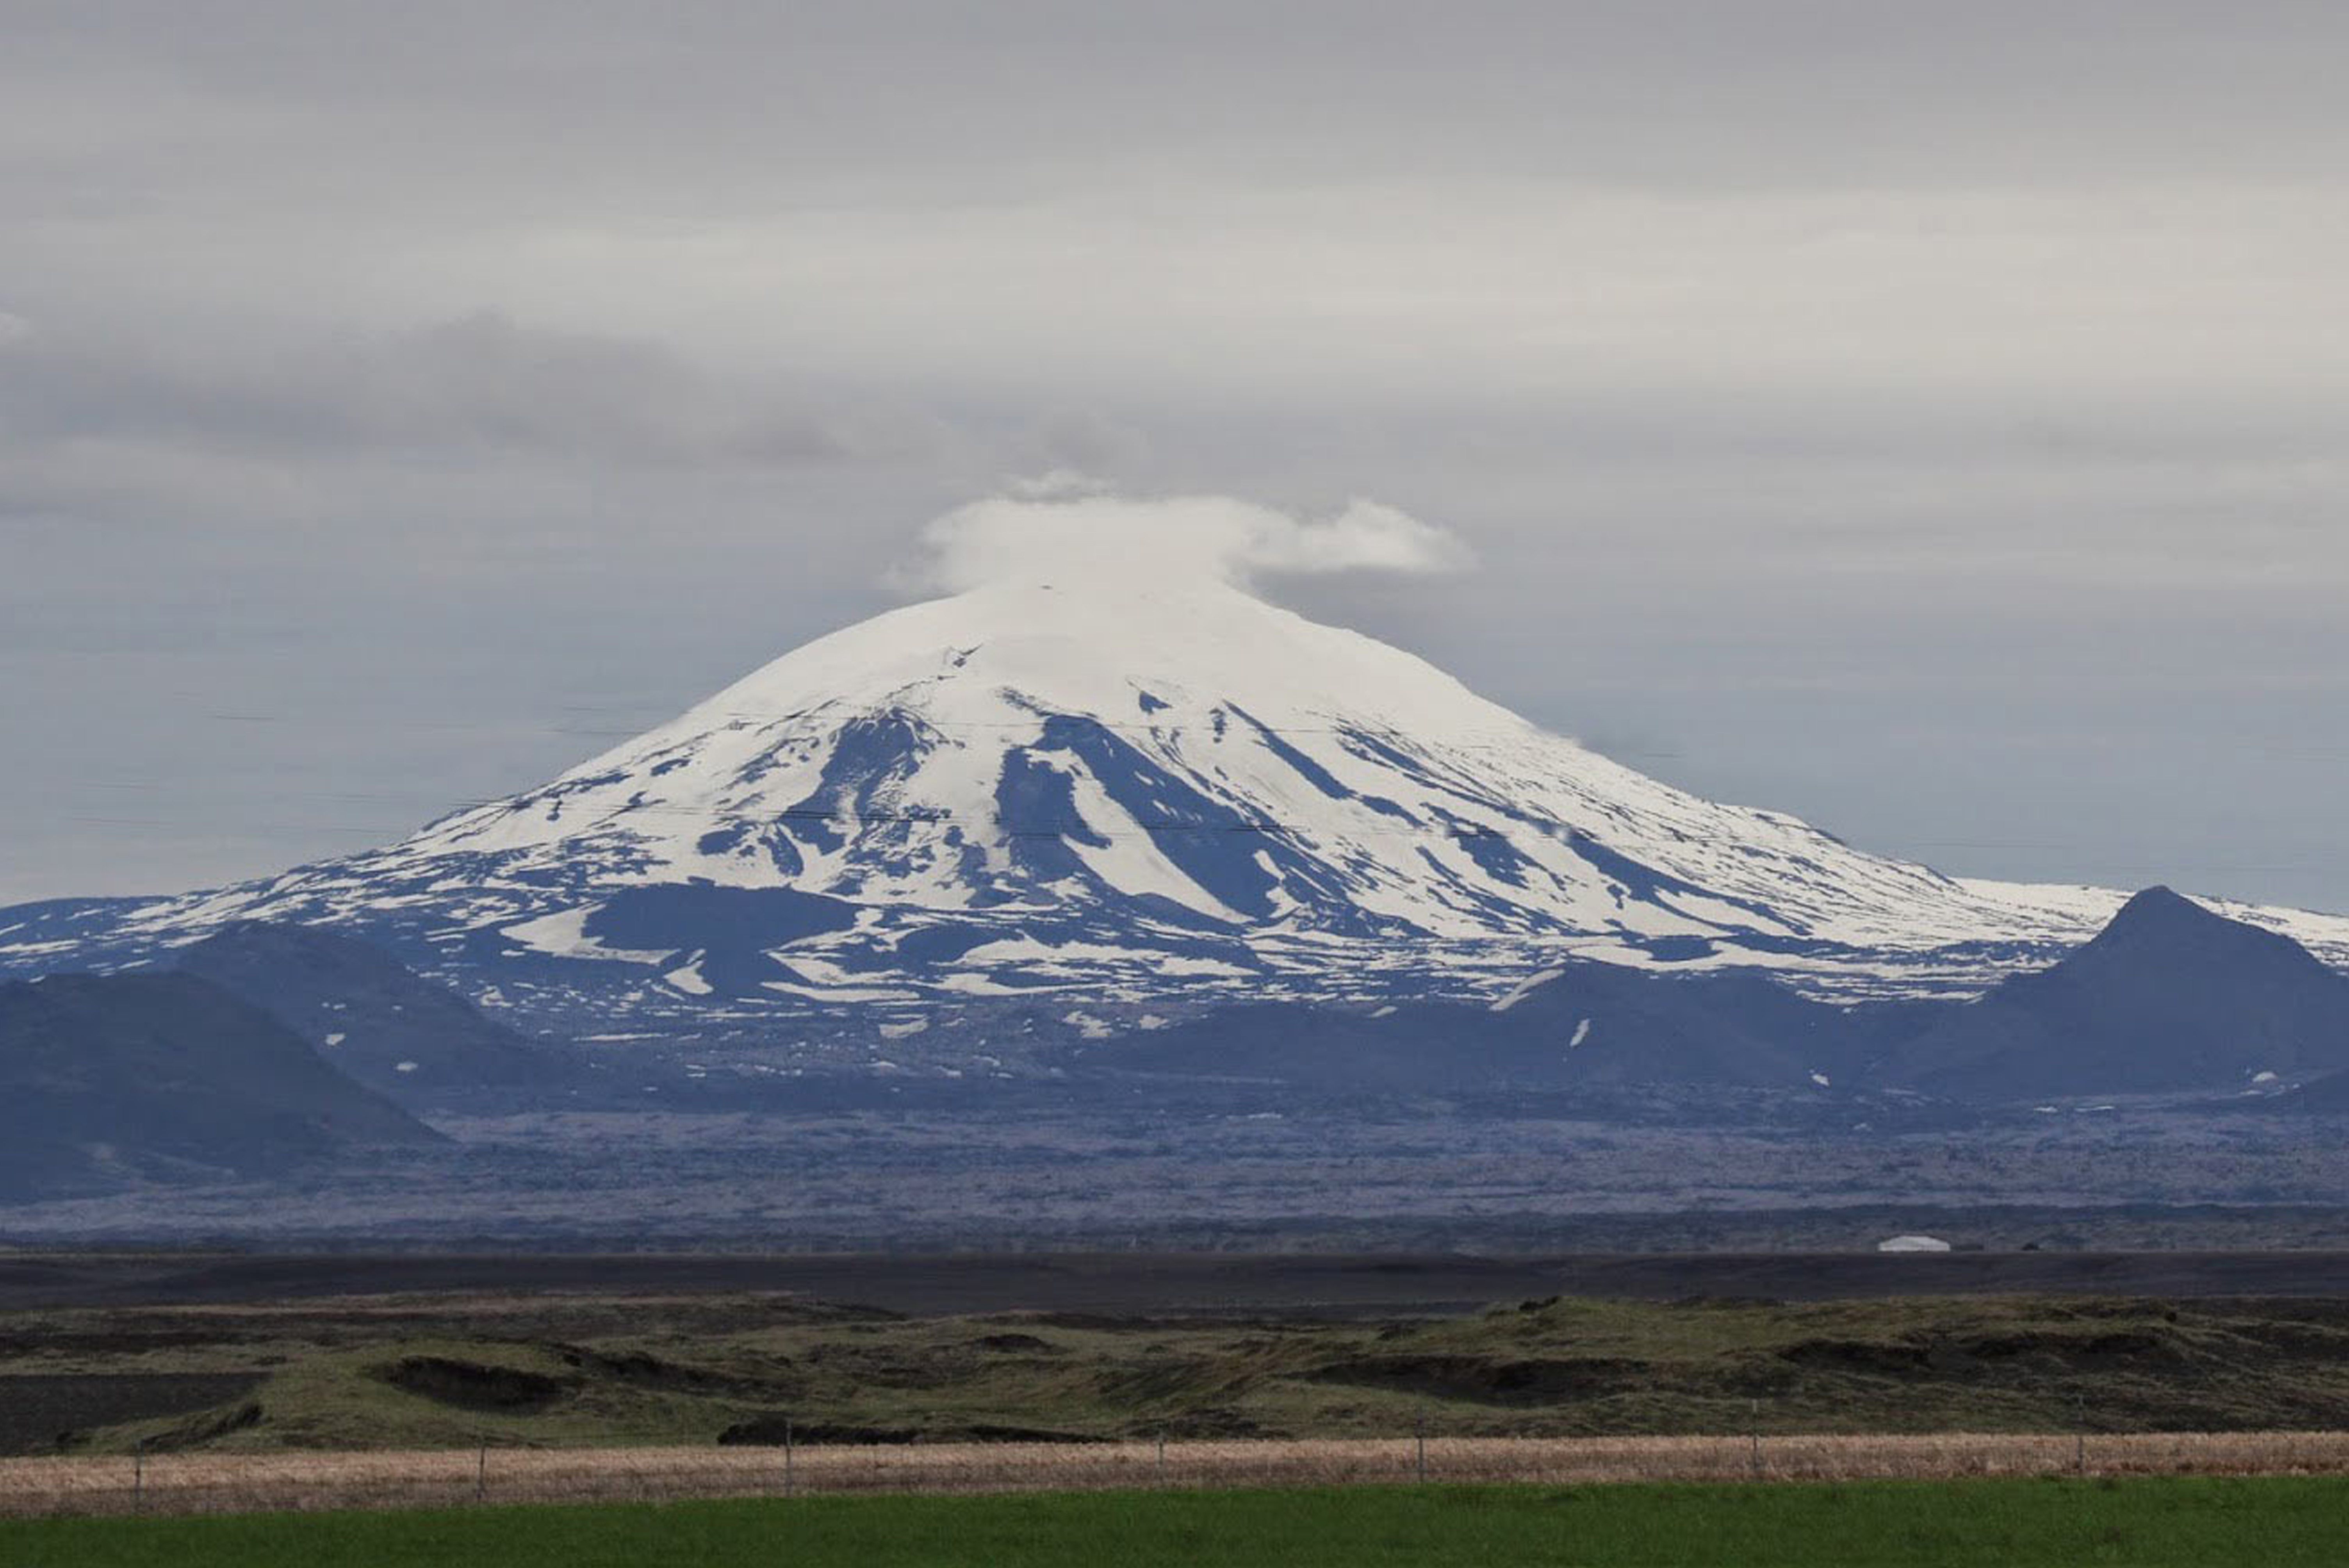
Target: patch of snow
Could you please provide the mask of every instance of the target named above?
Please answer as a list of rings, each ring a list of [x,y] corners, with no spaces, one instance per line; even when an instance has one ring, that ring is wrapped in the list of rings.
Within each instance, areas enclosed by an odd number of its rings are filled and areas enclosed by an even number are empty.
[[[655,965],[666,964],[675,956],[676,950],[627,950],[608,948],[585,934],[585,923],[602,907],[599,903],[563,910],[502,928],[500,934],[534,951],[558,957],[625,962]]]
[[[861,986],[854,985],[820,986],[771,981],[761,983],[762,988],[791,995],[837,1004],[869,1002],[912,1002],[921,1000],[919,992],[901,987]]]
[[[403,1074],[411,1074],[419,1070],[419,1064],[412,1060],[402,1060],[395,1065],[395,1071]]]
[[[1255,972],[1243,966],[1209,958],[1167,954],[1154,948],[1127,948],[1084,942],[1049,944],[1024,936],[980,944],[965,954],[961,961],[964,965],[988,967],[1019,965],[1046,970],[1057,968],[1066,971],[1076,963],[1147,965],[1156,973],[1192,976],[1253,977]]]
[[[1589,1037],[1592,1026],[1592,1019],[1585,1017],[1578,1021],[1568,1041],[1568,1047],[1569,1050],[1578,1047]]]
[[[330,1047],[341,1045],[347,1037],[344,1032],[330,1032],[324,1037],[324,1044]]]
[[[1065,985],[1049,983],[1017,985],[1007,984],[981,975],[957,971],[939,977],[934,982],[934,988],[939,991],[973,996],[1010,996],[1041,995],[1068,988]]]
[[[1491,1005],[1490,1011],[1499,1013],[1509,1011],[1531,995],[1534,991],[1561,977],[1566,972],[1563,966],[1542,970],[1525,980]]]

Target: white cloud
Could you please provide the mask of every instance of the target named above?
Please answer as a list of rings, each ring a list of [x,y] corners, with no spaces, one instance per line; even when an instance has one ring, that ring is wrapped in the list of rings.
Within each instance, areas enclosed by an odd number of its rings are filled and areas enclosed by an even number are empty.
[[[1473,559],[1467,546],[1451,531],[1381,503],[1357,498],[1332,517],[1311,519],[1254,501],[1215,494],[1130,499],[1089,489],[1081,477],[1062,470],[1019,485],[1013,493],[970,503],[939,517],[923,531],[921,562],[892,575],[900,585],[955,592],[1004,580],[1130,581],[1199,575],[1241,583],[1267,573],[1320,574],[1357,571],[1414,574],[1461,570]]]
[[[1242,567],[1280,573],[1318,573],[1361,570],[1412,574],[1460,571],[1473,563],[1473,553],[1463,541],[1447,530],[1423,521],[1393,507],[1357,497],[1334,517],[1318,522],[1282,519],[1287,527],[1260,533]]]

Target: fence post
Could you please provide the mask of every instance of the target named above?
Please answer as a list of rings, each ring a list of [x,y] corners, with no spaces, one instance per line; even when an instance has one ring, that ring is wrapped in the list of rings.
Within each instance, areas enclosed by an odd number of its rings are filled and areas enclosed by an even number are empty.
[[[134,1450],[134,1512],[143,1513],[143,1471],[144,1450],[147,1439],[143,1436],[137,1439]]]
[[[476,1503],[484,1502],[486,1492],[486,1460],[487,1445],[484,1438],[477,1449]]]
[[[1420,1411],[1415,1416],[1416,1478],[1421,1483],[1424,1483],[1427,1478],[1425,1442],[1425,1412]]]
[[[785,1422],[785,1434],[783,1476],[784,1496],[789,1497],[793,1494],[794,1481],[793,1467],[794,1452],[793,1424],[788,1417]]]
[[[1763,1471],[1761,1438],[1759,1428],[1759,1402],[1757,1397],[1752,1403],[1750,1468],[1753,1478],[1759,1480]]]
[[[2084,1477],[2086,1473],[2085,1440],[2085,1395],[2076,1395],[2075,1402],[2075,1473]]]
[[[1162,1486],[1165,1485],[1165,1437],[1162,1429],[1156,1436],[1156,1469],[1158,1484]]]

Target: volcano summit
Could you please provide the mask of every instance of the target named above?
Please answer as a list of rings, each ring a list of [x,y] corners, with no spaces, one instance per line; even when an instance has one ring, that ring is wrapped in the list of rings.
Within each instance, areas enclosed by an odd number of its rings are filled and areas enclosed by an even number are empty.
[[[1889,995],[1977,988],[2082,941],[2120,904],[2116,892],[1965,880],[1859,851],[1786,814],[1708,802],[1636,773],[1486,701],[1418,657],[1203,577],[1112,588],[1029,574],[898,609],[808,643],[659,727],[540,787],[460,811],[389,847],[212,892],[150,903],[54,903],[0,913],[0,959],[22,970],[74,951],[119,961],[247,920],[325,923],[370,936],[495,1008],[547,1028],[683,1025],[754,1034],[764,1020],[848,1009],[895,1017],[904,1031],[974,1008],[1083,1006],[1086,1028],[1241,996],[1506,998],[1531,975],[1575,958],[1691,970],[1762,966],[1819,995]],[[2349,919],[2229,907],[2339,962],[2349,959]]]

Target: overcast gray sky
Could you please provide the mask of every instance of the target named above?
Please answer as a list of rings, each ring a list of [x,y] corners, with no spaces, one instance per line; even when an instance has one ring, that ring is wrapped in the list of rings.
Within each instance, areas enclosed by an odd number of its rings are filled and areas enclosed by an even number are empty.
[[[1026,475],[1077,468],[1134,493],[1212,491],[1325,515],[1361,495],[1457,533],[1481,563],[1464,574],[1276,579],[1277,597],[1424,653],[1492,696],[1681,785],[1797,812],[1859,843],[1971,873],[2183,887],[2349,911],[2349,6],[2282,0],[1728,0],[1610,4],[751,5],[294,0],[0,0],[0,898],[180,890],[386,841],[459,801],[529,785],[808,637],[896,601],[886,582],[931,519]]]

